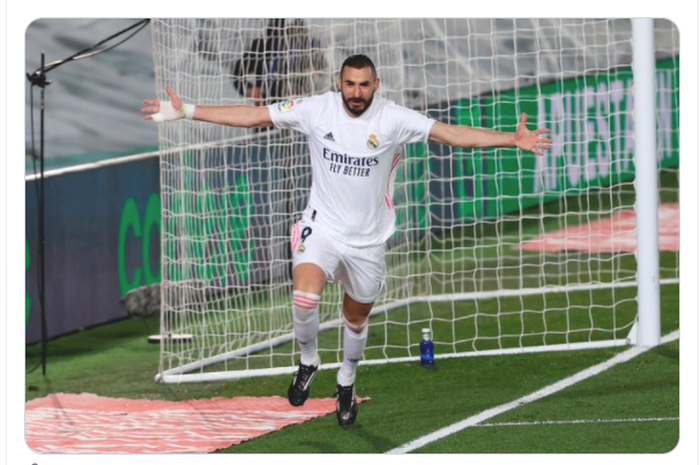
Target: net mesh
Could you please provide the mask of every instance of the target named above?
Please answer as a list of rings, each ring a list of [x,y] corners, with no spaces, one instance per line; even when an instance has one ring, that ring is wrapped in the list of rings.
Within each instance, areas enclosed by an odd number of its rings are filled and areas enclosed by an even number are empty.
[[[374,60],[381,83],[380,95],[445,123],[514,131],[523,112],[528,114],[529,128],[549,127],[555,144],[545,157],[504,149],[466,151],[432,144],[409,145],[397,172],[394,200],[398,230],[388,243],[386,285],[371,318],[366,360],[416,356],[423,326],[432,328],[438,355],[609,340],[625,340],[636,319],[634,236],[634,162],[631,25],[629,20],[583,19],[165,19],[153,21],[154,55],[158,96],[167,99],[164,89],[167,84],[186,102],[202,105],[269,104],[283,99],[332,91],[342,61],[352,53],[365,53]],[[312,175],[304,136],[289,131],[234,128],[184,120],[160,125],[162,225],[162,332],[192,334],[192,344],[173,344],[164,339],[160,371],[235,372],[295,366],[298,355],[292,335],[289,234],[307,200]],[[678,178],[678,32],[669,21],[656,20],[659,193],[671,239],[661,261],[661,278],[678,280],[677,226]],[[331,284],[323,295],[319,312],[324,326],[318,344],[324,363],[342,361],[342,331],[338,327],[343,290]]]

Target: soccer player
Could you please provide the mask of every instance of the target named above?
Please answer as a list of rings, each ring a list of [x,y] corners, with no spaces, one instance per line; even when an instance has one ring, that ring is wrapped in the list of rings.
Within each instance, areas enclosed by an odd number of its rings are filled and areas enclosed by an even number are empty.
[[[514,147],[541,155],[552,146],[546,129],[528,130],[524,113],[516,131],[511,133],[444,124],[376,95],[380,85],[374,64],[365,54],[347,57],[341,68],[337,83],[339,91],[301,99],[294,99],[265,106],[197,106],[184,104],[170,88],[165,89],[171,101],[146,100],[142,113],[149,113],[144,119],[158,122],[183,118],[238,127],[277,127],[297,130],[308,136],[313,180],[307,207],[290,234],[293,257],[293,315],[294,333],[300,347],[299,367],[288,390],[288,399],[292,406],[302,406],[310,394],[310,387],[321,361],[317,348],[319,299],[327,282],[340,282],[344,288],[342,315],[344,324],[343,361],[337,375],[336,415],[340,426],[354,424],[358,410],[355,391],[356,368],[363,355],[367,339],[369,314],[384,285],[385,244],[395,231],[395,214],[392,202],[393,182],[404,144],[429,141],[466,149],[504,147]]]

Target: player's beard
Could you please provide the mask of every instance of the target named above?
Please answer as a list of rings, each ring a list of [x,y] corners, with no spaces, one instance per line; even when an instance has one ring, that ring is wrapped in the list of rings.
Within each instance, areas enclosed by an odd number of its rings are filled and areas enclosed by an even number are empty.
[[[342,96],[343,102],[347,110],[352,114],[356,116],[362,115],[370,106],[373,100],[374,93],[367,99],[361,98],[348,98],[346,99],[344,95]],[[358,108],[353,108],[350,106],[350,102],[363,102],[365,106]]]

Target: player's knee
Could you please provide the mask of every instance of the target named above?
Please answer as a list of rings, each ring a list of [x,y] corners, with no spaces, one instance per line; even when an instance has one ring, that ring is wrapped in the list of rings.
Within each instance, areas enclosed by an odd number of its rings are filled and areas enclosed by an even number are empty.
[[[347,328],[354,333],[359,334],[363,333],[367,329],[369,316],[374,303],[363,303],[356,300],[347,293],[344,295],[343,308],[343,322],[346,328]]]
[[[349,317],[347,315],[343,315],[343,323],[346,328],[352,332],[356,334],[361,334],[367,330],[369,318],[366,316],[360,315],[356,315]]]

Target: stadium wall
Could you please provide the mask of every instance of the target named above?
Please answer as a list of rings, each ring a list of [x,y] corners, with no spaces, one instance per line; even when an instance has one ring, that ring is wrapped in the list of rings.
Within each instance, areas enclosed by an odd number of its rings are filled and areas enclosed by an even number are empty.
[[[127,317],[119,299],[130,289],[160,281],[160,227],[159,168],[157,153],[69,169],[47,172],[45,178],[45,310],[49,339]],[[26,183],[26,344],[41,341],[41,302],[39,293],[40,271],[39,238],[39,212],[40,184],[36,176],[29,176]]]

